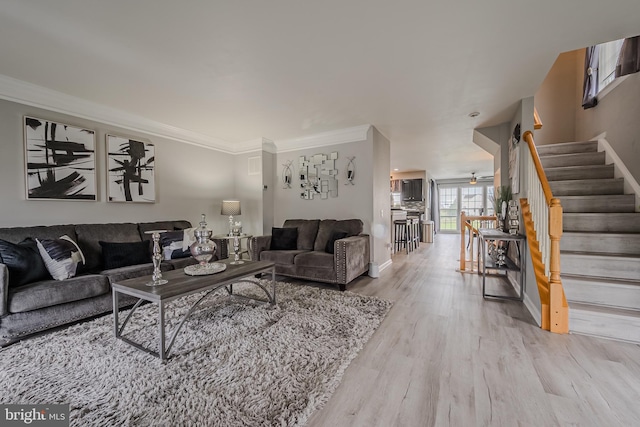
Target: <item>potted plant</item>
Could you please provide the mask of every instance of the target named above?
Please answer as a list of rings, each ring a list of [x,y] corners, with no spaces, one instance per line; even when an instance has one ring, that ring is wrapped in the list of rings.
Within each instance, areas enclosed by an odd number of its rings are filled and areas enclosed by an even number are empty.
[[[507,208],[509,201],[513,199],[513,195],[510,184],[506,186],[500,186],[496,188],[494,194],[492,198],[494,206],[494,212],[498,219],[497,228],[503,229]]]

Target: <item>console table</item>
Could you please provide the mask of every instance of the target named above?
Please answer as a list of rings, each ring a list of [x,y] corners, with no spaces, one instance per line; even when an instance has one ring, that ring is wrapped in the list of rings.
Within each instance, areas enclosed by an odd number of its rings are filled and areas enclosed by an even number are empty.
[[[514,235],[495,229],[489,229],[481,228],[478,231],[482,248],[482,255],[479,261],[482,269],[482,288],[483,298],[490,298],[523,301],[524,295],[525,265],[526,266],[524,242],[526,241],[525,236],[518,234]],[[486,282],[487,270],[497,271],[501,276],[503,272],[505,277],[511,271],[517,272],[519,276],[519,296],[498,295],[486,293]],[[500,264],[491,257],[487,257],[487,248],[490,243],[499,241],[514,242],[518,253],[519,265],[517,265],[505,255],[504,260],[504,264]]]

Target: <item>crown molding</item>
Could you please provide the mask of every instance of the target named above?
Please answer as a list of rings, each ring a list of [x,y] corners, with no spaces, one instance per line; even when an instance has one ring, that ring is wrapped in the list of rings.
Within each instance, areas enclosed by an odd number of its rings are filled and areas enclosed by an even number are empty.
[[[277,141],[275,142],[279,153],[294,151],[305,149],[316,148],[339,144],[366,140],[371,124],[358,126],[320,133],[303,137]]]
[[[251,140],[234,144],[234,149],[233,154],[245,154],[257,151],[262,151],[264,148],[264,143],[268,141],[273,144],[273,142],[265,138],[257,138]]]
[[[140,116],[30,83],[0,74],[0,99],[40,108],[137,132],[143,133],[229,154],[243,154],[264,149],[274,153],[287,152],[366,140],[371,124],[363,125],[296,138],[282,140],[275,142],[266,138],[259,138],[244,142],[234,143],[181,128],[165,124]]]
[[[6,76],[0,74],[0,98],[10,101],[102,123],[109,125],[189,144],[230,154],[236,154],[239,148],[224,140],[165,124],[100,104]]]

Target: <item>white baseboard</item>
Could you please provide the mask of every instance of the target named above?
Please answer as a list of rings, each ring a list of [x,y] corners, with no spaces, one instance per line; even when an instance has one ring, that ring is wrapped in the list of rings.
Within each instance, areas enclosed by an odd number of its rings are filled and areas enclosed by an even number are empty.
[[[368,275],[373,278],[378,278],[380,273],[381,272],[392,264],[392,260],[390,259],[380,265],[372,261],[369,265],[369,271]]]

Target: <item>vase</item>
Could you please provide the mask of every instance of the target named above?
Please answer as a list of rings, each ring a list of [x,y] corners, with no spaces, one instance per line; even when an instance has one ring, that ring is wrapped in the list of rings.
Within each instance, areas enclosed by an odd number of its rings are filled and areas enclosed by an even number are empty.
[[[199,225],[199,227],[194,230],[194,234],[196,241],[190,247],[190,251],[193,258],[197,260],[201,266],[204,266],[212,259],[216,252],[217,247],[215,243],[210,239],[213,233],[212,230],[208,229],[204,214],[202,214],[202,219]]]

